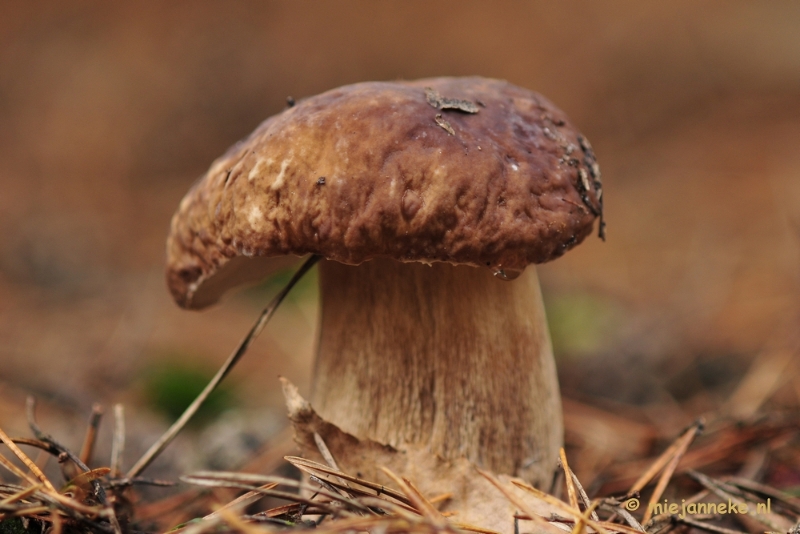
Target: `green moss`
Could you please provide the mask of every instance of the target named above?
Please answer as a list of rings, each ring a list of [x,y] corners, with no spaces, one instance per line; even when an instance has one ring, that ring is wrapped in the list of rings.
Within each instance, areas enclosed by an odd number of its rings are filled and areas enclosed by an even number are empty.
[[[148,371],[144,379],[144,392],[147,402],[154,410],[163,414],[170,420],[176,420],[201,392],[214,375],[214,371],[195,365],[183,362],[191,362],[192,358],[179,358],[174,355],[160,358],[162,362]],[[190,426],[198,427],[208,423],[222,412],[233,407],[236,401],[229,385],[223,383],[209,396],[190,423]]]
[[[557,357],[579,357],[597,352],[610,341],[617,331],[621,322],[621,308],[611,301],[588,293],[565,293],[567,294],[545,295],[545,305],[554,351]]]

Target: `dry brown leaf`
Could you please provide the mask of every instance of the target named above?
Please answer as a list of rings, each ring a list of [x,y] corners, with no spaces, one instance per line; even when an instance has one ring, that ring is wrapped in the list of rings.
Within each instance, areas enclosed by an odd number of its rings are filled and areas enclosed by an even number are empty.
[[[475,465],[466,460],[447,461],[430,454],[424,447],[409,445],[401,450],[369,440],[360,440],[321,418],[301,395],[292,383],[281,378],[289,416],[295,431],[295,440],[305,458],[323,462],[313,433],[320,434],[342,471],[389,486],[394,483],[379,467],[384,467],[404,478],[411,480],[422,495],[431,496],[449,493],[453,496],[443,507],[443,512],[454,511],[454,516],[447,518],[455,525],[460,523],[508,534],[514,533],[514,514],[520,510],[478,472]],[[501,475],[496,477],[510,487],[519,501],[524,502],[527,509],[541,517],[549,517],[558,509],[509,484],[513,477]],[[564,534],[561,529],[547,522],[524,523],[524,531],[545,534]]]

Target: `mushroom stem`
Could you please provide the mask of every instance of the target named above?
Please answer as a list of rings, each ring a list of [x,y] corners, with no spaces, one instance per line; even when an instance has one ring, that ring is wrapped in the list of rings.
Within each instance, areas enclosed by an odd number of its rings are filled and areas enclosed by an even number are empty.
[[[402,449],[407,444],[428,446],[431,453],[449,459],[464,457],[491,471],[520,476],[539,486],[550,481],[563,437],[562,416],[556,372],[537,275],[532,265],[512,283],[496,279],[489,270],[439,263],[430,266],[377,258],[356,267],[324,260],[320,264],[322,308],[321,332],[314,380],[313,403],[321,416],[359,438],[367,438]]]

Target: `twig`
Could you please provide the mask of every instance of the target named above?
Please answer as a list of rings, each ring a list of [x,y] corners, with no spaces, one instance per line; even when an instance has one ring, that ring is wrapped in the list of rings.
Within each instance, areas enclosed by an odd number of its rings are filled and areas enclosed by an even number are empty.
[[[19,500],[25,499],[37,491],[43,488],[43,484],[38,484],[21,490],[0,501],[0,506],[10,505]]]
[[[0,438],[9,448],[31,472],[47,489],[55,492],[55,489],[52,484],[38,467],[14,442],[1,428],[0,431]],[[22,477],[29,480],[28,477]]]
[[[586,492],[575,473],[571,469],[568,464],[564,448],[562,447],[560,451],[560,455],[561,463],[566,479],[571,480],[567,484],[568,493],[570,497],[570,501],[576,509],[580,509],[578,505],[577,496],[580,496],[586,510],[592,508],[590,516],[594,521],[599,521],[599,517],[594,510],[597,506],[592,504]]]
[[[550,524],[546,519],[539,515],[534,513],[523,501],[512,493],[508,488],[504,487],[498,479],[489,472],[478,469],[478,473],[482,475],[485,478],[494,486],[516,507],[529,517],[534,522],[545,528],[542,530],[546,532]],[[561,503],[558,499],[553,499]]]
[[[645,532],[645,529],[643,527],[624,506],[619,506],[621,505],[608,503],[606,504],[601,504],[600,508],[603,510],[618,514],[621,517],[632,527],[641,532]]]
[[[192,475],[180,477],[183,481],[201,486],[216,487],[233,487],[257,492],[282,498],[294,502],[303,502],[321,507],[322,503],[304,499],[299,495],[281,491],[260,489],[252,484],[264,485],[274,482],[281,485],[306,490],[310,490],[336,501],[346,504],[362,513],[373,514],[372,510],[356,501],[345,497],[335,492],[329,491],[323,488],[315,488],[306,483],[282,477],[242,473],[222,472],[205,472],[201,471]]]
[[[12,438],[12,441],[18,445],[25,445],[37,448],[56,457],[60,454],[59,450],[50,444],[43,441],[37,439],[27,438]]]
[[[92,413],[91,413],[85,437],[79,456],[81,460],[84,464],[89,464],[91,460],[92,455],[96,441],[97,433],[103,414],[103,407],[97,403],[92,406]]]
[[[378,508],[386,508],[386,505],[392,504],[390,506],[399,507],[413,513],[418,513],[411,505],[405,504],[401,502],[395,503],[384,498],[376,497],[376,495],[365,490],[357,488],[329,479],[324,480],[318,476],[313,474],[309,474],[309,480],[322,485],[329,490],[339,492],[345,492],[350,498],[357,498],[359,502],[363,502],[368,499],[374,499],[382,504]],[[433,500],[429,501],[433,504]]]
[[[336,461],[323,439],[317,432],[314,432],[313,435],[315,442],[320,453],[325,461],[331,468],[335,470],[340,471],[340,470]],[[344,479],[340,479],[342,483],[345,487],[349,489],[349,485]]]
[[[674,456],[676,452],[682,443],[681,438],[691,433],[694,437],[702,427],[702,421],[698,421],[684,432],[684,434],[673,442],[650,467],[648,470],[637,479],[626,494],[630,496],[642,490],[669,462]]]
[[[230,502],[224,505],[212,513],[204,517],[203,520],[208,520],[218,515],[225,510],[236,507],[244,509],[261,499],[265,497],[264,491],[273,489],[278,485],[277,481],[260,486],[257,490],[248,492],[242,495]]]
[[[319,256],[313,255],[304,263],[287,284],[262,311],[254,325],[200,394],[195,399],[179,418],[150,448],[134,465],[126,474],[126,478],[133,478],[137,476],[165,449],[184,427],[188,421],[192,418],[203,403],[247,351],[288,293],[309,269],[319,260]]]
[[[329,468],[326,466],[313,461],[298,457],[288,456],[285,459],[300,470],[310,474],[314,472],[320,472],[336,476],[339,478],[373,490],[379,495],[383,494],[393,498],[400,502],[409,506],[413,506],[410,500],[403,494],[379,484],[375,483],[349,475],[343,472]]]
[[[244,521],[233,509],[227,508],[220,508],[218,511],[220,516],[233,530],[241,532],[243,534],[263,534],[262,530]]]
[[[119,478],[121,474],[122,460],[124,452],[126,435],[125,428],[125,423],[124,406],[121,404],[114,404],[114,429],[110,460],[111,474],[112,478]]]
[[[96,518],[102,514],[103,509],[99,507],[86,505],[74,499],[60,493],[50,491],[46,490],[36,495],[40,495],[42,500],[54,505],[60,505],[62,510],[69,515],[78,519]],[[103,526],[108,527],[108,525]]]
[[[410,507],[373,496],[360,497],[359,502],[368,506],[374,510],[378,510],[384,514],[393,514],[409,521],[416,521],[421,517],[418,511]]]
[[[398,476],[386,467],[379,468],[399,486],[419,512],[438,528],[447,528],[447,523],[445,519],[442,515],[421,493],[409,480]]]
[[[119,488],[137,485],[144,485],[160,487],[171,487],[177,485],[175,482],[138,477],[133,479],[121,478],[112,479],[107,485],[111,488]]]
[[[586,492],[575,473],[571,471],[573,481],[586,508],[588,508],[591,506],[591,502]],[[591,515],[592,519],[599,522],[599,518],[596,512],[593,511]]]
[[[646,524],[652,516],[653,509],[653,505],[659,501],[671,478],[679,463],[689,446],[703,426],[703,421],[700,420],[687,430],[687,432],[677,440],[677,446],[673,455],[669,462],[666,466],[654,490],[643,518],[642,523]]]
[[[16,476],[22,480],[26,481],[32,485],[36,485],[39,483],[36,477],[32,476],[25,472],[20,469],[14,464],[4,456],[0,453],[0,466],[3,466]]]
[[[326,462],[331,468],[336,470],[340,470],[332,454],[321,436],[315,431],[313,434],[314,439],[319,451]]]
[[[50,532],[50,534],[62,534],[63,530],[63,524],[62,519],[60,515],[56,510],[52,510],[50,514],[52,525]]]
[[[788,494],[769,486],[746,479],[738,477],[724,477],[723,481],[744,490],[782,502],[797,514],[800,514],[800,500]]]
[[[325,479],[320,478],[314,475],[309,475],[309,480],[321,486],[329,491],[340,495],[344,495],[344,491],[340,491],[340,488],[338,488],[329,481]],[[354,496],[348,493],[347,495],[352,498]]]
[[[595,513],[595,509],[600,505],[600,501],[595,501],[586,509],[581,517],[577,520],[571,534],[582,534],[585,528],[587,520],[589,520],[592,513]]]
[[[64,454],[84,472],[90,472],[89,468],[77,455],[57,441],[53,437],[46,433],[38,426],[35,416],[36,401],[33,396],[28,396],[26,404],[26,408],[28,423],[31,430],[38,439],[49,444]],[[89,481],[97,498],[106,510],[106,514],[113,529],[116,534],[121,534],[121,528],[117,519],[113,508],[108,501],[106,491],[97,479]],[[53,488],[53,493],[58,495]],[[49,482],[44,485],[48,486]]]
[[[554,497],[519,480],[512,479],[511,484],[532,494],[541,500],[558,508],[563,512],[571,516],[577,521],[582,517],[582,514],[566,503]],[[595,521],[584,517],[583,520],[588,526],[596,530],[602,534],[608,534],[609,530],[634,534],[639,534],[639,531],[626,525],[609,523],[605,521]],[[481,470],[480,472],[486,476]]]
[[[738,505],[744,505],[748,506],[754,504],[742,498],[741,491],[736,487],[703,474],[695,471],[689,471],[687,474],[696,481],[724,501],[729,500]],[[766,526],[772,531],[786,531],[789,527],[776,523],[776,520],[785,519],[781,516],[776,514],[764,514],[756,513],[751,516],[758,522]]]
[[[577,492],[574,483],[573,476],[568,464],[564,447],[560,448],[560,462],[565,475],[566,484],[569,503],[571,506],[580,512],[580,509],[577,496]]]
[[[10,518],[24,516],[31,516],[37,514],[41,514],[45,512],[49,512],[51,509],[50,507],[39,505],[35,505],[25,508],[20,508],[15,510],[11,512],[4,513],[0,513],[0,521]]]

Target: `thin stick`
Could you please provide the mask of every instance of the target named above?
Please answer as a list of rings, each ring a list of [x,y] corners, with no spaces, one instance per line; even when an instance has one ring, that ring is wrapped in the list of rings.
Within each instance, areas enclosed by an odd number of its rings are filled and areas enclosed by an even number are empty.
[[[336,492],[340,494],[345,493],[351,498],[356,498],[360,502],[366,498],[374,498],[379,501],[385,503],[389,503],[393,506],[398,506],[408,511],[416,513],[416,511],[412,505],[405,504],[401,502],[396,503],[379,497],[365,489],[361,489],[350,486],[346,486],[342,483],[337,482],[331,479],[324,479],[312,473],[308,473],[309,480],[321,485],[330,491]]]
[[[95,402],[92,407],[92,411],[84,441],[79,456],[82,462],[89,465],[96,441],[97,433],[103,414],[103,407]]]
[[[335,470],[340,471],[340,469],[335,459],[321,436],[315,431],[313,434],[314,439],[319,451],[323,458],[330,467]],[[339,479],[346,488],[349,488],[349,484],[343,479]]]
[[[573,508],[566,503],[550,495],[519,480],[513,479],[510,481],[515,486],[524,490],[532,494],[542,500],[560,509],[562,512],[572,516],[575,521],[579,521],[582,516],[581,512],[576,512]],[[608,534],[609,530],[634,534],[639,534],[639,531],[626,525],[609,523],[605,521],[595,521],[584,517],[583,520],[588,526],[603,534]]]
[[[90,471],[89,467],[74,453],[41,429],[36,421],[35,413],[36,407],[36,399],[32,396],[27,397],[26,407],[27,417],[29,426],[37,439],[50,445],[60,453],[64,453],[72,461],[84,472]]]
[[[62,534],[63,530],[62,518],[61,517],[57,510],[53,509],[50,514],[52,525],[50,532],[52,534]]]
[[[376,510],[381,510],[385,512],[394,514],[404,519],[415,521],[421,518],[420,514],[415,508],[390,501],[377,497],[370,496],[360,497],[359,502],[368,506]]]
[[[652,516],[654,506],[660,499],[679,463],[689,446],[701,428],[702,423],[697,423],[690,428],[678,441],[678,445],[675,451],[674,455],[665,468],[654,490],[643,518],[642,524],[646,524]]]
[[[328,490],[323,487],[315,487],[307,483],[281,477],[243,473],[225,472],[206,472],[202,471],[194,474],[180,477],[185,482],[197,485],[211,487],[229,487],[238,488],[274,496],[296,502],[300,502],[322,507],[322,503],[309,500],[303,500],[299,495],[281,491],[261,489],[252,485],[257,484],[262,485],[276,482],[281,485],[302,490],[311,491],[317,494],[348,505],[360,512],[373,513],[369,508],[352,499],[343,496],[337,492]]]
[[[577,520],[571,534],[583,534],[586,524],[586,520],[590,519],[591,514],[595,512],[595,510],[599,505],[601,501],[595,501],[588,506],[583,515]]]
[[[572,507],[579,511],[580,511],[577,494],[572,474],[568,464],[564,448],[560,448],[560,462],[565,474],[566,485],[569,503]]]
[[[20,479],[26,481],[30,484],[36,486],[39,482],[37,478],[23,471],[14,464],[4,456],[0,453],[0,466],[3,466]]]
[[[114,404],[114,429],[110,460],[111,474],[112,478],[119,478],[121,474],[122,459],[124,452],[126,435],[125,428],[125,423],[124,406],[121,404]]]
[[[222,506],[210,514],[205,516],[202,520],[209,520],[219,515],[224,511],[233,508],[242,509],[246,508],[261,499],[265,497],[264,491],[273,489],[278,486],[277,481],[260,486],[257,491],[250,491],[238,497],[232,501]]]
[[[35,505],[27,508],[20,508],[12,512],[0,513],[0,521],[11,518],[16,517],[25,516],[29,517],[44,513],[44,512],[48,512],[52,509],[50,507],[39,505]]]
[[[379,468],[391,479],[395,482],[411,501],[414,507],[435,526],[441,529],[447,527],[447,523],[442,515],[419,491],[409,480],[398,476],[386,467]]]
[[[793,496],[771,487],[754,481],[738,477],[726,477],[721,480],[727,483],[744,490],[774,499],[782,502],[786,505],[791,508],[793,512],[800,514],[800,500]]]
[[[221,508],[217,511],[220,518],[232,528],[232,530],[240,532],[244,534],[263,534],[264,531],[251,524],[244,521],[233,509],[227,508]]]
[[[25,499],[37,491],[43,488],[43,484],[36,484],[36,485],[28,487],[0,501],[0,506],[10,505],[19,500]]]
[[[478,469],[478,473],[491,483],[491,484],[505,496],[507,500],[529,517],[533,522],[538,524],[543,527],[543,531],[547,531],[551,524],[546,519],[539,515],[534,513],[523,501],[511,492],[508,488],[504,487],[498,479],[489,472]]]
[[[573,481],[584,504],[585,508],[589,508],[591,506],[591,502],[585,490],[579,480],[576,474],[570,470],[572,475]],[[592,511],[591,518],[596,521],[599,521],[599,517],[596,512],[597,511]]]
[[[55,489],[51,483],[44,474],[38,467],[11,439],[1,428],[0,431],[0,438],[9,448],[25,465],[38,480],[49,490],[55,492]]]
[[[436,496],[429,499],[430,503],[435,505],[453,498],[453,493],[449,492],[446,493],[440,494]]]
[[[629,497],[640,491],[666,466],[673,457],[681,442],[681,438],[690,433],[694,435],[703,427],[703,421],[698,421],[686,430],[684,434],[673,442],[650,467],[631,487],[627,494]]]
[[[611,512],[620,516],[632,527],[637,530],[641,532],[645,532],[645,530],[639,522],[626,510],[624,506],[608,504],[601,504],[600,508],[606,511]]]
[[[37,448],[44,452],[56,457],[59,455],[60,451],[54,447],[50,444],[40,440],[31,438],[18,438],[12,438],[12,441],[18,445],[26,445]]]
[[[566,503],[521,481],[512,479],[511,484],[532,494],[541,500],[574,517],[570,521],[574,523],[582,518],[586,524],[601,534],[609,534],[609,532],[621,532],[627,534],[641,534],[636,529],[620,524],[610,523],[606,521],[595,521],[577,512]],[[538,514],[533,514],[521,500],[516,497],[508,490],[502,486],[499,480],[489,473],[478,469],[477,471],[488,480],[505,495],[507,499],[524,513],[527,519],[537,521],[549,526],[554,519],[547,519]]]
[[[336,476],[343,480],[348,481],[373,490],[379,495],[383,494],[393,498],[409,506],[413,506],[411,502],[406,496],[401,493],[379,484],[352,476],[337,470],[334,470],[316,462],[302,458],[293,456],[286,456],[285,460],[292,464],[300,470],[310,474],[314,474],[313,472],[320,472]]]
[[[287,284],[262,311],[254,325],[204,389],[180,417],[134,465],[126,474],[126,478],[133,478],[137,476],[165,449],[184,427],[188,421],[192,418],[203,403],[247,351],[288,293],[302,277],[321,257],[313,255],[304,263]]]
[[[754,504],[742,498],[739,488],[732,486],[725,482],[719,481],[695,471],[689,471],[688,473],[691,477],[717,496],[724,501],[728,500],[739,505],[749,505]],[[781,516],[769,513],[763,514],[757,512],[751,516],[758,522],[768,527],[770,531],[783,532],[788,530],[787,526],[776,523],[775,519],[786,519]]]
[[[74,453],[69,449],[62,445],[51,436],[43,431],[39,426],[36,421],[35,415],[36,401],[33,396],[28,396],[26,404],[26,408],[28,423],[31,430],[37,439],[49,444],[64,454],[84,472],[90,472],[89,467]],[[116,516],[113,508],[108,501],[105,489],[97,479],[92,479],[90,483],[97,498],[101,504],[105,507],[107,516],[115,534],[121,534],[121,527]],[[48,489],[52,488],[49,481],[44,484]],[[54,497],[60,495],[53,488]]]
[[[323,458],[330,467],[338,471],[340,470],[332,454],[325,443],[322,437],[316,432],[314,432],[313,435],[316,444]]]

